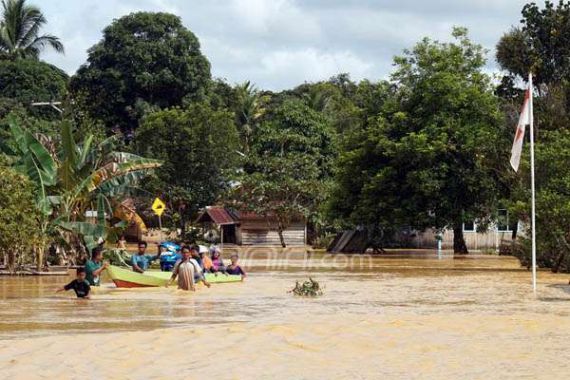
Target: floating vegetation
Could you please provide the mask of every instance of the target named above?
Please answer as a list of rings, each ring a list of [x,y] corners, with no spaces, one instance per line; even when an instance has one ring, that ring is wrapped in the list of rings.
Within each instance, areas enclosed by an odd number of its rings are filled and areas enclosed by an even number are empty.
[[[301,283],[298,281],[296,281],[295,287],[288,292],[294,294],[294,295],[306,297],[315,297],[323,295],[323,289],[318,282],[310,278],[308,280]]]

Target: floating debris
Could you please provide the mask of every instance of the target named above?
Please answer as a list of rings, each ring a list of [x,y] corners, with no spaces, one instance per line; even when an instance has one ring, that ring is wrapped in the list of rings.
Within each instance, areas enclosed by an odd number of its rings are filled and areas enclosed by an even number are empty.
[[[323,289],[318,282],[310,278],[308,280],[301,283],[298,281],[296,281],[295,287],[288,292],[294,294],[294,295],[306,297],[315,297],[323,295]]]

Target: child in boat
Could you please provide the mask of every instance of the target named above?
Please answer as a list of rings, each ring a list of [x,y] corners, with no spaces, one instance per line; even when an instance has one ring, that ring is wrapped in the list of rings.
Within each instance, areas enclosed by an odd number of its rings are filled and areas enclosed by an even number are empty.
[[[120,239],[117,242],[117,246],[116,244],[117,249],[121,250],[122,251],[126,251],[127,247],[127,242],[124,235],[121,235]]]
[[[178,288],[184,290],[190,290],[195,291],[195,284],[194,280],[195,276],[195,266],[190,260],[191,255],[189,247],[183,247],[181,252],[182,258],[176,262],[170,281],[170,285],[178,276]]]
[[[56,290],[56,292],[68,291],[69,290],[74,290],[78,298],[82,298],[89,299],[90,297],[90,286],[86,279],[86,275],[85,268],[79,266],[76,273],[76,278],[68,284]]]
[[[212,272],[216,273],[217,272],[225,272],[225,266],[223,260],[221,256],[221,250],[217,247],[214,246],[210,248],[210,249],[212,260]]]
[[[236,254],[232,254],[230,260],[231,258],[231,264],[226,267],[226,272],[231,275],[241,275],[243,280],[247,275],[246,273],[238,263],[240,257]]]
[[[204,270],[204,272],[212,272],[213,264],[213,263],[209,255],[209,254],[208,250],[204,251],[201,251],[200,253],[200,257],[202,262],[202,266]]]

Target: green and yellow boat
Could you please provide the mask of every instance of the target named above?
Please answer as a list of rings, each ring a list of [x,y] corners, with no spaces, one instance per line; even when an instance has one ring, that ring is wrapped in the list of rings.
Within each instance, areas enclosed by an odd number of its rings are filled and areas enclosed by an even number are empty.
[[[150,270],[140,273],[132,271],[130,268],[126,268],[110,265],[106,272],[118,288],[158,287],[165,286],[173,274],[170,272],[154,271]],[[206,280],[211,283],[221,283],[240,282],[243,278],[239,275],[229,275],[220,273],[216,274],[208,273],[205,276]]]

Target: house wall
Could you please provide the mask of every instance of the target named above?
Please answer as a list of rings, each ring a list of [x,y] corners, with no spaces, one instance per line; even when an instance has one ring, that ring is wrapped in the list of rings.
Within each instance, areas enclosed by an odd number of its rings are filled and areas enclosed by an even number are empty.
[[[236,234],[239,240],[242,245],[256,245],[279,246],[281,245],[278,233],[276,227],[264,221],[260,220],[258,221],[242,221]],[[305,224],[301,222],[293,223],[283,232],[284,239],[287,246],[301,246],[305,245]]]
[[[466,245],[469,250],[498,249],[502,243],[510,243],[512,240],[512,231],[498,231],[495,227],[486,232],[466,231],[463,232]],[[437,248],[436,232],[430,228],[422,232],[413,231],[409,233],[401,233],[396,236],[396,241],[406,248],[415,248],[422,249]],[[453,239],[454,235],[453,230],[445,230],[443,235],[442,244],[442,249],[453,249]]]

